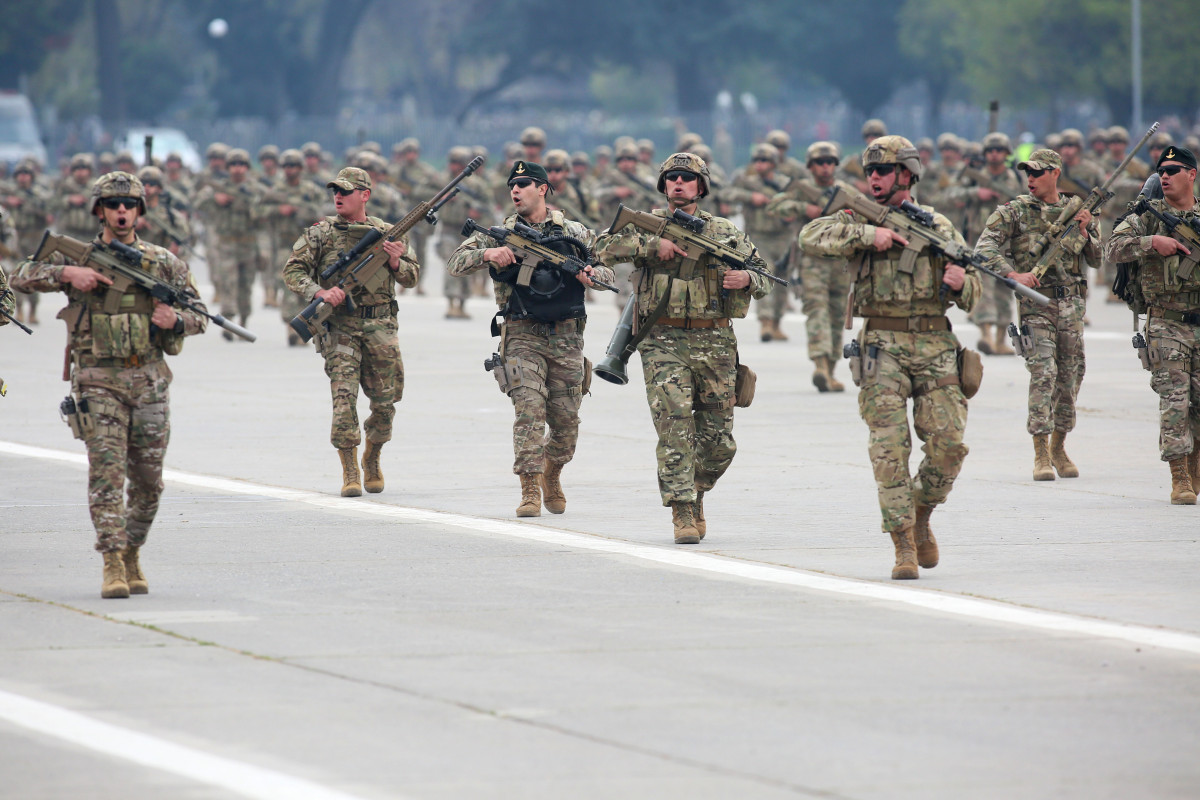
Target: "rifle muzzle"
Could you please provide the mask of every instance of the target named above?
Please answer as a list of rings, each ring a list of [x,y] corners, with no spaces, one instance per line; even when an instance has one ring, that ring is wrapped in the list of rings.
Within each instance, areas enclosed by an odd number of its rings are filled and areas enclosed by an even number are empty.
[[[241,326],[225,318],[221,314],[211,316],[212,321],[222,328],[247,341],[254,342],[257,338],[255,334]]]

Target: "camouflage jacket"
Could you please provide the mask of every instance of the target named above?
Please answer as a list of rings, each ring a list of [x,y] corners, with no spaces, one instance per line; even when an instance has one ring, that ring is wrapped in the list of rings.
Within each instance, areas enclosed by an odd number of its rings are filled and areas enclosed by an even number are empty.
[[[484,250],[500,245],[494,239],[479,232],[475,232],[458,246],[447,263],[447,269],[452,276],[462,277],[497,265],[484,259]],[[596,235],[581,223],[570,219],[560,210],[551,210],[543,223],[533,223],[521,218],[521,222],[535,228],[544,236],[550,233],[556,225],[567,235],[580,240],[592,251],[596,242]],[[512,292],[511,286],[498,280],[492,281],[497,304],[504,309]],[[604,266],[595,266],[595,277],[603,282],[612,284],[615,278],[612,270]],[[504,218],[503,226],[512,229],[519,218],[515,214]]]
[[[368,215],[380,218],[393,224],[401,219],[405,215],[406,211],[403,197],[399,190],[387,183],[375,183],[367,204]]]
[[[1070,200],[1063,194],[1055,204],[1048,204],[1026,193],[1012,201],[1001,205],[989,216],[975,247],[975,252],[991,262],[994,270],[1002,274],[1012,271],[1026,273],[1033,270],[1037,260],[1029,255],[1036,240],[1048,231]],[[1086,280],[1085,267],[1088,261],[1096,262],[1100,255],[1098,220],[1094,218],[1084,232],[1076,228],[1066,240],[1051,268],[1046,272],[1041,281],[1044,286],[1056,286],[1076,283]]]
[[[0,195],[4,195],[5,213],[15,228],[19,249],[27,255],[32,253],[49,224],[50,212],[50,199],[35,183],[28,188],[22,188],[14,183],[0,190]],[[18,203],[9,206],[9,198],[14,198]],[[16,249],[12,243],[5,242],[11,249]]]
[[[801,245],[806,253],[834,257],[849,257],[851,277],[854,281],[854,311],[857,316],[901,317],[942,315],[952,303],[969,312],[975,304],[981,289],[980,277],[972,267],[966,267],[966,279],[962,291],[941,293],[942,279],[947,261],[923,249],[909,265],[905,248],[896,245],[882,254],[874,249],[875,226],[848,210],[811,221],[801,233]],[[965,242],[946,217],[927,206],[921,206],[924,210],[933,212],[934,224],[937,231],[960,242]]]
[[[940,201],[944,204],[949,203],[962,208],[963,222],[959,227],[967,240],[976,239],[983,230],[986,222],[992,213],[1003,200],[1003,195],[996,199],[982,200],[977,193],[980,188],[1002,187],[1017,195],[1025,190],[1025,183],[1021,176],[1015,169],[1006,167],[1000,175],[994,177],[985,166],[978,169],[991,183],[980,184],[960,170],[956,183],[941,192]]]
[[[0,267],[0,309],[10,316],[15,314],[15,299],[11,290],[6,276],[2,267]],[[9,323],[8,318],[0,316],[0,327]]]
[[[662,197],[653,184],[646,182],[639,174],[629,175],[614,167],[609,169],[599,181],[594,195],[595,211],[597,218],[604,222],[611,221],[616,215],[619,204],[637,210],[649,210],[662,201]],[[616,196],[615,192],[618,187],[624,187],[632,190],[633,194],[623,199]]]
[[[1068,167],[1064,161],[1058,186],[1061,193],[1077,194],[1081,197],[1086,196],[1091,188],[1097,188],[1105,181],[1106,175],[1101,169],[1092,163],[1082,159],[1078,164]]]
[[[235,239],[253,238],[260,212],[259,203],[264,191],[263,186],[248,176],[243,182],[236,183],[227,178],[223,180],[212,179],[201,189],[196,198],[195,205],[215,234],[224,238]],[[220,192],[232,198],[227,205],[217,204],[216,197]]]
[[[768,212],[769,205],[755,206],[752,201],[753,194],[758,193],[765,195],[768,199],[768,203],[778,195],[786,190],[792,179],[785,175],[776,172],[766,179],[751,168],[747,167],[735,179],[729,190],[722,193],[722,200],[741,204],[747,233],[752,236],[773,237],[785,236],[798,229],[797,224],[787,222],[779,216]]]
[[[460,220],[469,216],[484,224],[491,224],[493,208],[487,184],[477,174],[472,174],[458,184],[460,191],[438,211],[439,219],[444,221],[438,225],[440,241],[458,243],[462,241]],[[439,186],[430,192],[431,195],[455,177],[457,173],[453,174],[444,173],[438,178]]]
[[[579,190],[574,184],[568,180],[563,182],[561,189],[557,189],[547,197],[547,202],[550,207],[560,209],[568,219],[577,220],[587,228],[596,228],[599,223],[593,216],[594,212]]]
[[[405,197],[413,199],[417,202],[422,202],[441,188],[445,183],[437,169],[420,160],[410,164],[397,162],[390,165],[389,170],[397,187]]]
[[[185,214],[160,200],[159,204],[152,208],[148,206],[142,218],[146,223],[144,228],[140,227],[138,235],[146,241],[169,249],[173,243],[185,247],[191,240],[191,226]],[[177,242],[176,237],[183,241]]]
[[[682,256],[663,262],[657,255],[659,238],[631,225],[619,232],[600,234],[596,244],[596,255],[606,266],[631,261],[635,268],[632,279],[636,288],[640,313],[647,314],[657,307],[664,295],[669,295],[664,316],[675,318],[713,319],[746,317],[752,297],[761,299],[771,291],[772,285],[767,279],[753,272],[747,272],[751,282],[745,289],[725,290],[721,285],[728,266],[706,255],[702,256],[688,275]],[[706,223],[704,234],[748,255],[757,249],[746,235],[730,221],[699,209],[694,214]],[[756,253],[750,260],[761,269],[771,269]],[[666,209],[654,209],[652,213],[663,218],[671,215]]]
[[[814,187],[822,191],[827,191],[838,185],[846,190],[848,185],[839,180],[835,180],[832,187],[823,187],[816,183],[812,178],[790,183],[787,192],[776,195],[766,207],[767,213],[785,220],[792,220],[787,224],[794,225],[800,231],[814,220],[808,216],[808,207],[811,202],[799,191],[802,185],[810,188]],[[813,253],[803,253],[807,257],[824,258],[826,257]],[[832,260],[845,261],[841,256]]]
[[[1183,279],[1179,274],[1182,259],[1178,254],[1167,257],[1160,256],[1151,246],[1151,236],[1156,235],[1170,236],[1166,226],[1148,212],[1141,215],[1129,215],[1114,229],[1105,249],[1105,257],[1112,262],[1136,262],[1132,278],[1136,297],[1139,293],[1149,306],[1183,312],[1200,310],[1200,269],[1193,269],[1189,278]],[[1189,220],[1200,218],[1200,200],[1188,211],[1182,211],[1169,205],[1165,199],[1147,201],[1156,209]]]
[[[86,184],[80,185],[73,178],[69,177],[60,184],[51,204],[51,209],[55,219],[55,227],[59,232],[81,239],[88,240],[98,234],[100,227],[98,220],[89,210],[91,201],[91,193],[94,179],[90,179]],[[71,197],[82,196],[84,202],[80,205],[73,204]]]
[[[261,211],[263,218],[270,221],[274,226],[277,233],[279,245],[283,247],[299,238],[308,227],[321,219],[323,208],[327,198],[326,194],[313,184],[301,177],[295,185],[282,181],[264,195],[261,201]],[[291,205],[294,210],[290,215],[284,215],[281,210],[281,206]]]
[[[776,173],[783,177],[791,179],[811,179],[811,174],[805,165],[797,159],[785,156],[776,169]]]
[[[66,292],[69,304],[57,315],[67,323],[69,347],[83,367],[94,359],[127,358],[158,353],[177,354],[183,342],[174,332],[164,332],[151,325],[150,319],[154,305],[152,297],[140,288],[132,287],[120,297],[117,313],[105,313],[103,307],[109,298],[107,287],[102,286],[91,292],[83,292],[61,281],[65,258],[57,252],[48,261],[23,260],[13,280],[14,287],[27,292]],[[162,247],[135,238],[131,246],[143,252],[142,267],[152,276],[190,294],[194,305],[204,309],[193,276],[184,262]],[[174,308],[183,322],[183,336],[200,334],[207,328],[208,320],[204,315],[187,309]]]
[[[307,228],[293,245],[291,254],[283,269],[283,278],[287,288],[310,303],[319,290],[333,287],[341,276],[336,275],[327,280],[320,280],[320,273],[335,262],[341,253],[351,250],[370,227],[385,233],[391,226],[378,218],[368,217],[365,223],[347,223],[338,216],[330,216]],[[396,272],[388,268],[379,270],[371,281],[353,295],[354,302],[361,306],[373,306],[391,302],[395,296],[395,283],[407,288],[416,286],[420,267],[410,251],[406,251]],[[337,307],[335,314],[345,314],[345,303]],[[406,234],[401,240],[408,246],[408,238]]]

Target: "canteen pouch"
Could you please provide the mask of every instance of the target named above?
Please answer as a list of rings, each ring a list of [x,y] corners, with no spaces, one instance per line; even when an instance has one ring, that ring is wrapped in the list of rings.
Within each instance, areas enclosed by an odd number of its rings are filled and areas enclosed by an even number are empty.
[[[735,394],[734,407],[745,408],[751,405],[755,395],[757,378],[756,373],[745,364],[739,363],[736,369]]]
[[[980,388],[983,374],[983,366],[981,357],[978,352],[965,348],[959,348],[957,354],[957,369],[959,378],[960,388],[964,396],[968,399],[973,398]]]

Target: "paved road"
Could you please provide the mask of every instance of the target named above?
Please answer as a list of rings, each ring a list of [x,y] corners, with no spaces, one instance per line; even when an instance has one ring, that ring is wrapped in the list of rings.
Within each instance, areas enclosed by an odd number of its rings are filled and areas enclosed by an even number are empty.
[[[260,310],[250,321],[258,344],[227,343],[214,334],[189,340],[174,369],[168,489],[144,557],[151,595],[103,602],[86,505],[83,450],[56,416],[63,335],[49,296],[34,338],[6,327],[0,370],[11,390],[0,402],[0,776],[0,796],[18,798],[784,798],[1193,798],[1200,775],[1200,606],[1195,579],[1200,510],[1168,505],[1169,472],[1157,458],[1156,401],[1128,343],[1129,313],[1094,303],[1079,427],[1068,441],[1082,478],[1034,485],[1031,444],[1024,430],[1025,369],[1018,359],[991,358],[966,431],[971,454],[950,502],[934,516],[943,563],[914,584],[893,584],[854,395],[818,395],[810,384],[799,315],[784,320],[792,342],[760,344],[753,319],[738,324],[743,359],[759,372],[759,399],[737,415],[738,459],[707,504],[710,535],[700,547],[676,548],[655,487],[651,423],[640,387],[599,384],[585,401],[580,453],[564,474],[569,513],[517,522],[518,481],[511,473],[511,408],[484,370],[490,302],[471,300],[472,322],[443,321],[441,299],[402,297],[400,334],[408,380],[394,441],[384,449],[385,493],[344,501],[336,455],[328,443],[329,389],[312,351],[287,347],[276,314]],[[594,304],[587,351],[598,358],[616,320],[615,308]],[[976,331],[955,318],[963,342],[973,344]]]

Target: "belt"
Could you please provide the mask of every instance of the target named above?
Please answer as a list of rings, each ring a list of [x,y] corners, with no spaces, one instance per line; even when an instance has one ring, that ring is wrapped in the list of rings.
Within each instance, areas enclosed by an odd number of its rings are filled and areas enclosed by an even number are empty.
[[[1086,283],[1074,283],[1060,286],[1050,286],[1036,287],[1034,290],[1047,297],[1057,299],[1063,299],[1078,296],[1083,296],[1086,292]]]
[[[664,318],[657,319],[655,324],[686,329],[697,329],[726,328],[731,326],[731,322],[729,318],[718,318],[714,319],[700,318]]]
[[[539,322],[529,318],[507,321],[504,325],[540,336],[565,335],[582,333],[587,318],[571,318],[547,323]]]
[[[947,331],[952,329],[948,318],[944,316],[915,316],[911,317],[866,317],[866,330],[878,330],[904,332],[920,332]]]
[[[155,350],[150,353],[139,355],[135,355],[125,358],[116,357],[106,358],[95,357],[86,353],[79,353],[78,360],[81,367],[119,368],[125,369],[142,366],[162,360],[162,352]]]
[[[365,319],[372,319],[395,315],[398,311],[398,305],[397,301],[393,300],[388,303],[366,306],[359,306],[352,312],[346,312],[347,315]]]
[[[1200,312],[1183,312],[1153,307],[1148,308],[1148,316],[1154,316],[1173,321],[1194,325],[1200,325]]]

